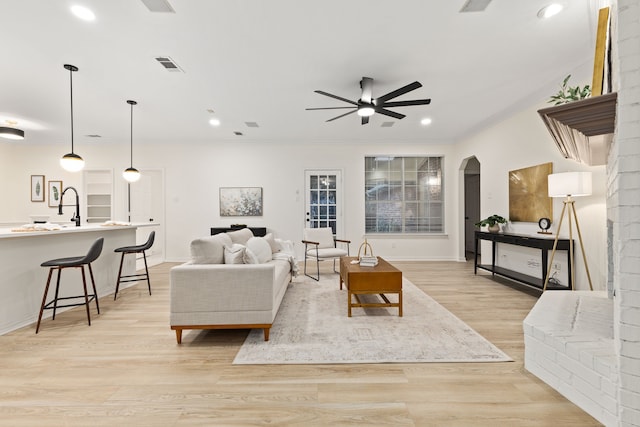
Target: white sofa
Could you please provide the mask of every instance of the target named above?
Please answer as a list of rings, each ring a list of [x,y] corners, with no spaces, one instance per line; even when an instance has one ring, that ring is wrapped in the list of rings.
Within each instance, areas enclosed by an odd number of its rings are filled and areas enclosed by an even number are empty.
[[[269,235],[263,237],[254,237],[248,228],[194,240],[191,244],[191,261],[172,268],[170,274],[170,328],[176,331],[177,343],[181,343],[183,329],[229,329],[260,328],[264,330],[264,339],[268,342],[270,330],[289,283],[297,273],[297,269],[292,242],[275,239]]]

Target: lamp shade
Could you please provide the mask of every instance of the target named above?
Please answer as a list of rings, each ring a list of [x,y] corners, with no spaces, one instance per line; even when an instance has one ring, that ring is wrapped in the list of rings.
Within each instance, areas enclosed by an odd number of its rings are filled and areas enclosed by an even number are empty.
[[[83,169],[85,164],[84,160],[78,155],[74,153],[66,153],[60,160],[60,164],[63,169],[70,172],[77,172]]]
[[[126,181],[131,182],[137,182],[140,178],[140,172],[136,169],[132,167],[130,167],[123,171],[123,176]]]
[[[8,139],[20,140],[24,139],[24,131],[20,129],[9,127],[0,127],[0,137],[2,137]]]
[[[549,197],[562,197],[571,196],[575,197],[580,196],[587,196],[592,194],[592,176],[591,172],[565,172],[565,173],[548,174],[548,193]]]

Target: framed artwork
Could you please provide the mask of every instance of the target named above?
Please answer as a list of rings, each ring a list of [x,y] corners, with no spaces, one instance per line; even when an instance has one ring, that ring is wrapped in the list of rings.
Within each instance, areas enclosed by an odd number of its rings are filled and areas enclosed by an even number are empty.
[[[553,167],[553,163],[547,163],[516,170],[509,171],[509,221],[534,222],[538,222],[540,218],[553,218],[553,214],[552,210],[553,204],[552,198],[548,197],[548,175],[552,173]]]
[[[31,175],[31,202],[45,202],[45,175]]]
[[[263,216],[262,201],[262,187],[220,187],[220,216]]]
[[[598,96],[611,91],[611,71],[610,66],[611,62],[610,33],[610,21],[609,6],[599,10],[596,38],[596,44],[594,60],[593,76],[591,90],[591,96]]]
[[[63,187],[62,181],[53,181],[49,180],[48,183],[48,199],[49,207],[58,207],[61,200],[61,196]]]

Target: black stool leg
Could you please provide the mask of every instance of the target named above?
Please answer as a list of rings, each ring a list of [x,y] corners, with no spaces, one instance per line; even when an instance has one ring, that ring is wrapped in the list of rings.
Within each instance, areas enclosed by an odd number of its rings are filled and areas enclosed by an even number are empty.
[[[59,288],[61,272],[62,268],[58,266],[57,271],[57,278],[55,294],[53,302],[53,311],[52,320],[55,320],[55,318],[57,307],[58,298],[59,292]]]
[[[123,266],[123,262],[125,253],[123,252],[122,251],[118,275],[116,288],[114,296],[114,301],[116,300],[118,291],[119,291],[119,287],[120,283],[122,270]]]
[[[148,271],[146,256],[146,255],[145,251],[142,251],[143,255],[144,263],[145,265],[146,277],[148,284],[148,288],[150,296],[151,294],[150,277]]]
[[[92,286],[94,294],[94,298],[96,303],[97,311],[98,314],[100,314],[97,291],[96,289],[95,282],[92,270],[91,264],[89,263],[87,264],[89,269]]]
[[[91,326],[90,311],[89,306],[89,302],[87,290],[85,271],[84,266],[81,266],[82,277],[84,293],[85,304],[88,320],[88,325]]]
[[[50,268],[49,271],[47,282],[45,288],[41,306],[39,314],[38,319],[36,330],[36,334],[38,333],[41,320],[46,302],[46,299],[53,271],[53,268]]]

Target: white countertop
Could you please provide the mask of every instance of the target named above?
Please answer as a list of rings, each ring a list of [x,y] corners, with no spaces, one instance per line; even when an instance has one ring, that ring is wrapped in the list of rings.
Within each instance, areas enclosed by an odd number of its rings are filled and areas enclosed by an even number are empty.
[[[123,225],[86,224],[78,227],[73,224],[64,224],[61,229],[57,230],[43,231],[11,231],[22,227],[19,226],[0,228],[0,239],[13,238],[40,236],[50,236],[71,233],[93,232],[100,231],[109,231],[126,229],[159,225],[159,223],[149,222],[145,223],[128,223]]]

